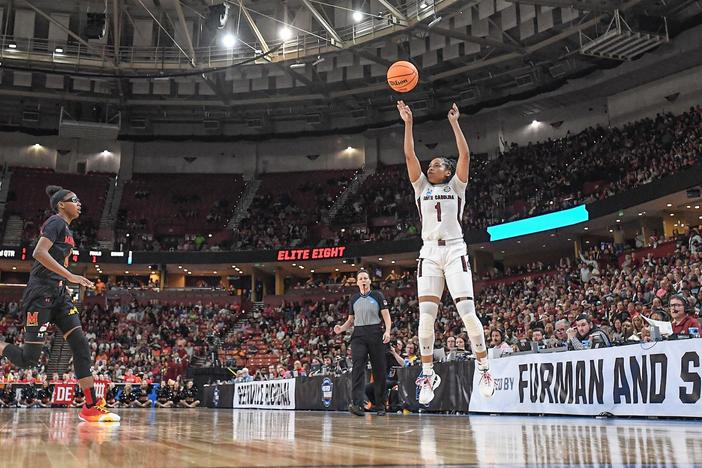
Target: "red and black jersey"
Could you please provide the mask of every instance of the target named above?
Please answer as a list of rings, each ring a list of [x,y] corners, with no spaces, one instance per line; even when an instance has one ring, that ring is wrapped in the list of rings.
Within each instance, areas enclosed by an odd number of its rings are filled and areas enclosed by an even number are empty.
[[[58,215],[53,215],[45,221],[40,230],[40,235],[50,240],[53,244],[49,250],[51,257],[64,267],[68,267],[68,259],[71,254],[75,244],[74,238],[68,224],[63,218]],[[38,280],[42,282],[58,282],[64,280],[61,276],[53,272],[48,269],[38,261],[35,261],[31,269],[30,280]]]

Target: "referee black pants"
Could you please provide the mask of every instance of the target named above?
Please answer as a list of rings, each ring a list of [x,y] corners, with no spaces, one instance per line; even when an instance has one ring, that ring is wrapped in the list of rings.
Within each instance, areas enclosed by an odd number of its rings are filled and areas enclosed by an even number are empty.
[[[359,326],[355,327],[350,343],[352,354],[352,394],[353,404],[361,406],[365,399],[365,372],[369,356],[371,364],[374,383],[375,402],[377,407],[384,409],[386,382],[386,369],[385,346],[382,341],[383,329],[378,323],[377,325]]]

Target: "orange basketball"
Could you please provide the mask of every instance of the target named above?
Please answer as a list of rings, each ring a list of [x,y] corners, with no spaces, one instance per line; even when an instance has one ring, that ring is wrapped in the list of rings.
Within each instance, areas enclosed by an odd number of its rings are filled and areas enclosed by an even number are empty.
[[[411,63],[407,61],[397,61],[390,66],[387,73],[387,80],[390,87],[397,92],[404,93],[411,91],[417,85],[419,77],[416,67]]]

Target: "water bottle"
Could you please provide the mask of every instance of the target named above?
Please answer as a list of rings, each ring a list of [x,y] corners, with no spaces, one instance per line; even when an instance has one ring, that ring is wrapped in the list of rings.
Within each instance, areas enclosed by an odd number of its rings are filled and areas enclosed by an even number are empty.
[[[582,342],[584,350],[585,349],[590,349],[590,340],[584,340]]]
[[[409,367],[411,363],[410,362],[409,358],[404,358],[404,367]]]
[[[690,327],[688,328],[689,336],[692,338],[700,338],[700,335],[699,328],[695,327]]]

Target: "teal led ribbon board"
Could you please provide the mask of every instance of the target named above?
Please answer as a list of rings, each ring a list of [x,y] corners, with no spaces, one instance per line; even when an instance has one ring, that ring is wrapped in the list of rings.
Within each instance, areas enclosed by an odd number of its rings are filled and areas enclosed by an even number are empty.
[[[564,227],[584,222],[589,220],[589,213],[586,208],[586,205],[581,205],[576,207],[556,212],[492,226],[488,227],[487,230],[490,236],[490,241],[497,241],[506,239],[545,231]]]

